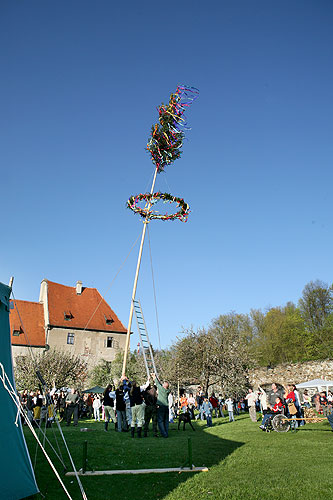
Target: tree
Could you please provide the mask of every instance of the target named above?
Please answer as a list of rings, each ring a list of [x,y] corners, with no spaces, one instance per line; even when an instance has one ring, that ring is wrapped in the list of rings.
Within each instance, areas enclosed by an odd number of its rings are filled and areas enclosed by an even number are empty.
[[[299,308],[309,331],[317,331],[324,327],[326,320],[333,312],[333,286],[328,287],[328,284],[319,280],[308,282],[308,284],[303,288],[302,297],[299,301]]]
[[[213,370],[212,371],[214,375],[225,394],[238,394],[246,391],[248,384],[248,379],[247,377],[248,369],[251,365],[250,347],[253,333],[249,316],[241,314],[231,313],[226,315],[222,315],[212,321],[211,325],[208,331],[211,338]]]
[[[333,347],[333,287],[318,280],[313,282],[308,283],[303,290],[302,297],[299,302],[300,311],[305,323],[307,332],[307,339],[306,346],[309,359],[324,359],[331,355]]]
[[[134,380],[140,384],[145,382],[147,378],[146,372],[142,356],[137,353],[137,351],[132,351],[134,352],[129,352],[126,367],[126,375],[130,380]],[[115,358],[112,362],[111,374],[114,381],[118,381],[121,378],[124,355],[124,352],[122,351],[117,353]]]
[[[174,346],[175,351],[174,362],[179,368],[179,375],[182,381],[188,384],[200,384],[207,393],[210,386],[218,384],[222,387],[225,393],[234,393],[246,388],[247,382],[247,370],[250,364],[249,348],[252,337],[252,331],[249,316],[231,313],[227,315],[222,315],[213,320],[208,330],[200,329],[196,332],[192,329],[185,331],[185,337],[177,340]]]
[[[273,366],[281,363],[303,361],[307,358],[306,346],[307,338],[304,322],[299,309],[293,303],[289,302],[286,306],[271,308],[266,314],[262,323],[261,328],[255,340],[255,346],[256,358],[261,366]]]
[[[113,383],[112,378],[112,363],[103,359],[96,365],[92,369],[88,374],[89,386],[94,386],[98,385],[105,388],[108,384]]]
[[[179,338],[174,346],[173,367],[173,379],[179,379],[183,383],[188,385],[195,384],[201,384],[207,392],[209,386],[215,383],[215,379],[213,375],[212,367],[213,363],[213,355],[211,337],[204,328],[199,329],[196,333],[192,328],[184,331],[185,337]]]
[[[33,390],[38,387],[39,381],[35,370],[39,370],[47,385],[50,388],[54,386],[58,388],[73,386],[82,388],[87,376],[87,364],[78,356],[72,355],[62,351],[54,350],[45,352],[36,357],[36,364],[30,356],[17,356],[14,371],[16,383],[18,390],[28,389]]]

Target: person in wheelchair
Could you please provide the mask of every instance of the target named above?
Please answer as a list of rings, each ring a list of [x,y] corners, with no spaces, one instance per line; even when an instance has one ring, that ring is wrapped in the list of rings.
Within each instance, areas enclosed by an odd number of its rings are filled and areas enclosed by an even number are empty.
[[[275,403],[265,415],[259,428],[263,430],[264,431],[268,431],[271,425],[271,422],[274,417],[278,414],[283,414],[285,410],[282,400],[280,397],[276,397],[275,402]]]

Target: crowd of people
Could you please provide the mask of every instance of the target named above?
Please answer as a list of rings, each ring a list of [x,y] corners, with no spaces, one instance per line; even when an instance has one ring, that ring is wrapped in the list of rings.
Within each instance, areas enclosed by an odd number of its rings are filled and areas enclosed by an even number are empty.
[[[171,391],[167,381],[161,382],[154,373],[141,387],[135,380],[130,381],[126,376],[121,377],[118,385],[109,384],[103,394],[81,393],[75,389],[57,391],[55,388],[42,394],[42,390],[29,391],[25,390],[20,394],[21,402],[30,421],[37,426],[43,422],[49,426],[57,415],[68,427],[72,421],[74,426],[78,426],[78,420],[86,418],[104,422],[104,430],[107,432],[111,423],[117,432],[130,432],[131,437],[148,437],[150,422],[152,423],[152,436],[168,438],[169,422],[174,422],[179,413],[187,413],[192,420],[197,419],[205,420],[207,427],[213,426],[213,417],[218,418],[228,416],[229,422],[235,422],[235,415],[247,412],[254,423],[258,421],[257,413],[260,412],[262,419],[260,429],[267,430],[267,423],[272,416],[282,413],[295,419],[295,426],[304,424],[304,408],[316,407],[317,412],[329,417],[333,412],[333,397],[331,391],[318,393],[311,397],[306,390],[302,395],[297,390],[295,385],[284,386],[273,383],[270,390],[264,390],[260,385],[256,391],[250,389],[245,397],[226,396],[212,392],[209,397],[199,385],[196,392],[186,393],[183,389],[178,397]]]
[[[324,391],[315,394],[311,397],[306,389],[301,395],[295,385],[291,384],[285,386],[273,383],[270,390],[265,391],[260,385],[257,391],[250,389],[245,398],[248,404],[250,417],[253,422],[257,422],[257,410],[262,414],[262,421],[259,427],[264,431],[268,431],[268,424],[275,415],[282,414],[293,420],[293,426],[296,428],[305,424],[304,415],[305,408],[310,408],[315,405],[317,413],[327,417],[333,413],[333,396],[331,391]]]

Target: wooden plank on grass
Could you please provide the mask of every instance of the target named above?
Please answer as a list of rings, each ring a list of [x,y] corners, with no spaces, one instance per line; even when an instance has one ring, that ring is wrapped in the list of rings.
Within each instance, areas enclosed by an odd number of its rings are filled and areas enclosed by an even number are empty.
[[[93,476],[108,475],[131,474],[139,474],[160,473],[175,472],[179,473],[184,472],[207,472],[209,468],[205,467],[194,467],[194,465],[192,469],[188,467],[180,468],[169,468],[151,469],[117,470],[95,471],[87,471],[84,473],[80,470],[77,475],[84,476]],[[68,472],[64,475],[69,476],[73,476],[76,474],[73,472]]]

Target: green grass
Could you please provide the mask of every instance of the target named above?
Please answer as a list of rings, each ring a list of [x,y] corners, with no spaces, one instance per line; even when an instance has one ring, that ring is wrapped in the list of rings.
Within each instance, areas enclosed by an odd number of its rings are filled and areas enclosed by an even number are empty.
[[[82,468],[83,441],[88,441],[88,470],[129,469],[175,467],[183,466],[188,456],[188,436],[192,439],[193,461],[196,466],[209,466],[209,472],[193,473],[175,473],[116,476],[83,477],[82,482],[89,500],[143,500],[163,499],[168,500],[253,499],[284,499],[293,496],[304,499],[333,498],[333,469],[332,465],[333,433],[327,421],[314,424],[308,424],[295,433],[264,433],[258,429],[258,424],[252,423],[247,414],[237,418],[235,423],[227,423],[227,419],[213,419],[213,428],[207,429],[203,422],[195,422],[196,433],[189,429],[177,431],[176,424],[170,425],[170,439],[149,437],[132,439],[128,433],[116,433],[112,424],[108,433],[103,431],[103,423],[81,421],[78,428],[64,426],[63,431],[77,468]],[[39,449],[36,464],[36,479],[41,491],[46,498],[60,500],[67,498]],[[62,476],[73,499],[81,498],[75,478]],[[25,429],[26,439],[34,463],[36,444],[29,431]],[[60,441],[58,430],[47,429],[48,438],[54,443],[55,437]],[[47,448],[59,471],[63,468],[51,450]],[[80,432],[80,427],[90,427],[92,432]],[[63,444],[60,448],[65,455]],[[69,460],[65,459],[69,469]]]

